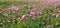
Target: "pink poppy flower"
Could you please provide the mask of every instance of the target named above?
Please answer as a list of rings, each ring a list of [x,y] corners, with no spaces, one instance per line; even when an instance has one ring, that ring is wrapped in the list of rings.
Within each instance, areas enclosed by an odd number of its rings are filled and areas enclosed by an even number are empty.
[[[25,14],[25,17],[28,17],[29,15],[30,14]]]
[[[8,16],[8,13],[6,13],[2,14],[6,17]]]
[[[30,16],[34,17],[33,16],[36,14],[34,12],[30,12]]]
[[[21,22],[24,20],[25,16],[24,14],[19,20]]]
[[[37,16],[41,16],[42,14],[43,13],[38,11],[37,14]]]
[[[17,11],[20,9],[16,6],[14,6],[12,5],[9,9]]]
[[[32,0],[27,0],[28,2],[32,2]]]
[[[1,7],[0,10],[0,11],[4,11]]]
[[[47,23],[49,20],[49,18],[47,18],[46,21]]]
[[[33,21],[35,18],[35,16],[33,16],[32,19]]]
[[[52,16],[55,16],[57,14],[52,14]]]
[[[45,28],[50,28],[50,25],[49,25]]]
[[[37,9],[36,5],[33,4],[31,5],[33,10],[37,10]]]
[[[56,14],[56,18],[59,17],[59,14]]]
[[[12,18],[12,22],[15,22],[17,20],[14,18]]]

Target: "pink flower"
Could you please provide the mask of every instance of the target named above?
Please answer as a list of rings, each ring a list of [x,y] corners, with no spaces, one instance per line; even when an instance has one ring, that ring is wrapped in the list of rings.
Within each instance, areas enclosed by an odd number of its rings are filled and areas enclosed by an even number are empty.
[[[50,28],[50,25],[49,25],[45,28]]]
[[[33,20],[36,18],[32,17]]]
[[[20,19],[19,17],[19,20],[21,23],[25,18],[29,16],[29,14],[27,14],[23,15]]]
[[[33,16],[32,19],[33,21],[35,18],[35,16]]]
[[[55,16],[57,14],[52,14],[52,16]]]
[[[28,2],[32,2],[32,0],[27,0]]]
[[[8,16],[8,13],[6,13],[2,14],[6,17]]]
[[[42,25],[46,24],[44,23],[46,22],[42,22]]]
[[[59,17],[59,14],[56,14],[56,18]]]
[[[30,12],[30,16],[34,17],[33,16],[36,14],[34,12]]]
[[[12,22],[15,22],[17,20],[14,18],[12,18]]]
[[[37,16],[41,16],[42,14],[43,13],[38,11],[37,14]]]
[[[28,17],[29,15],[30,14],[25,14],[25,17]]]
[[[47,23],[49,20],[49,18],[47,18],[46,21]]]
[[[1,7],[0,10],[0,11],[4,11]]]
[[[33,0],[36,2],[40,2],[40,0]]]
[[[28,9],[27,10],[29,13],[33,11]]]
[[[24,20],[25,16],[24,14],[19,20],[21,22]]]
[[[59,17],[59,14],[53,14],[51,15],[57,17],[55,18]]]
[[[33,4],[31,5],[33,10],[37,10],[37,9],[36,5]]]
[[[16,6],[14,6],[12,5],[9,9],[17,11],[20,9]]]

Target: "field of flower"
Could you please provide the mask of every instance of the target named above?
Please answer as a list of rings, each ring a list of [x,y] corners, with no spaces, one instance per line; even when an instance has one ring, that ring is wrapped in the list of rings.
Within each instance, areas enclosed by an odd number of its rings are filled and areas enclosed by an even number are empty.
[[[48,3],[46,1],[37,3],[38,2],[14,2],[8,1],[6,2],[0,2],[0,28],[60,28],[60,2],[59,4],[60,1],[56,3],[54,2],[50,3],[52,2]]]

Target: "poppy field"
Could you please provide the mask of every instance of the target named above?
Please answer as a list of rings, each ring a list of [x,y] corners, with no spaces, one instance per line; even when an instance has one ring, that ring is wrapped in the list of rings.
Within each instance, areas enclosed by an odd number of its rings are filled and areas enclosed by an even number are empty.
[[[42,1],[34,2],[30,2],[32,1],[27,2],[26,0],[26,2],[22,1],[24,2],[13,1],[9,1],[5,2],[1,1],[0,4],[0,28],[60,28],[60,1],[44,1],[40,2]]]

